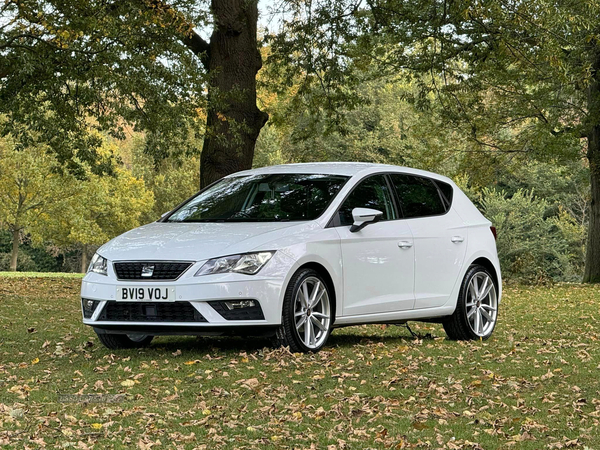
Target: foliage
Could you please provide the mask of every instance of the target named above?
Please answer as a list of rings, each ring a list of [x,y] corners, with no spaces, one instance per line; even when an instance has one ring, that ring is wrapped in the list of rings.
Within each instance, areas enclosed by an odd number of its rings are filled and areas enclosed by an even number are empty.
[[[62,255],[58,255],[49,248],[44,246],[33,246],[31,240],[26,236],[20,244],[17,270],[22,271],[24,266],[30,266],[30,269],[38,272],[58,272],[67,270],[63,265],[63,260]],[[8,270],[9,257],[4,255],[10,255],[12,248],[12,236],[10,232],[0,229],[0,259],[5,262],[0,266],[0,270]]]
[[[35,270],[37,267],[35,263],[31,257],[27,254],[21,254],[18,259],[17,264],[17,270],[24,272]],[[10,269],[11,253],[0,253],[0,271],[9,271]]]
[[[46,238],[51,239],[58,245],[65,245],[79,243],[85,245],[101,245],[114,237],[140,225],[140,220],[142,216],[152,209],[154,202],[153,193],[147,189],[143,179],[134,177],[128,169],[120,167],[114,170],[114,176],[102,176],[91,173],[87,173],[86,181],[80,183],[80,195],[76,202],[70,205],[70,214],[65,214],[61,221],[46,217],[46,223],[44,227]],[[108,145],[102,149],[110,153],[116,153],[116,147]]]
[[[59,168],[56,159],[46,153],[45,148],[29,147],[18,151],[14,143],[11,139],[0,140],[0,215],[3,225],[7,227],[12,231],[19,230],[32,225],[44,214],[48,216],[59,213],[64,207],[66,201],[76,194],[76,190],[69,175],[62,175],[57,172]]]
[[[600,447],[600,404],[597,371],[600,336],[597,313],[600,299],[598,288],[570,284],[532,288],[505,288],[497,329],[490,341],[456,342],[446,340],[439,324],[409,323],[419,337],[413,338],[404,327],[374,325],[337,329],[321,354],[292,354],[285,349],[271,349],[265,339],[158,337],[148,349],[110,351],[101,346],[91,328],[81,325],[79,280],[62,278],[2,278],[0,289],[3,306],[0,345],[0,445],[4,448],[44,447],[166,447],[225,449],[233,446],[257,449],[281,447],[339,449],[435,447],[453,449],[503,448],[536,449],[592,449]]]
[[[420,109],[408,100],[416,87],[414,83],[405,83],[396,78],[374,81],[366,81],[358,85],[356,91],[361,103],[357,106],[341,108],[338,112],[344,119],[343,128],[329,129],[327,119],[313,115],[312,109],[297,102],[295,86],[287,93],[279,94],[265,106],[273,120],[262,133],[257,145],[256,166],[270,161],[274,154],[277,161],[295,162],[316,161],[361,161],[394,164],[418,168],[446,172],[451,168],[458,154],[457,150],[464,148],[464,140],[452,132],[443,129],[438,109]]]
[[[136,136],[121,146],[120,153],[126,163],[131,169],[133,175],[144,180],[146,188],[152,192],[154,197],[153,206],[142,214],[140,221],[146,223],[154,221],[186,199],[198,191],[199,181],[199,156],[193,153],[183,154],[162,159],[158,162],[145,152],[145,143],[142,136]],[[176,152],[170,152],[172,156]]]
[[[10,138],[0,140],[2,152],[0,162],[0,215],[3,227],[13,232],[17,231],[37,247],[53,247],[54,256],[67,252],[74,246],[99,245],[124,232],[141,224],[140,219],[151,211],[154,204],[153,193],[147,189],[143,179],[136,178],[125,167],[114,167],[112,176],[104,177],[94,174],[83,162],[85,180],[78,180],[68,172],[61,171],[56,158],[52,155],[36,148],[17,150]],[[47,252],[33,250],[29,251],[36,253],[35,262],[28,256],[24,256],[24,261],[29,261],[29,265],[20,264],[19,270],[57,270],[58,261],[54,258],[54,265]],[[113,160],[119,159],[116,147],[105,144],[98,150]]]
[[[273,87],[277,93],[288,93],[291,87],[293,91],[292,101],[295,106],[304,106],[309,112],[307,119],[316,118],[326,130],[334,130],[345,125],[344,113],[339,108],[344,107],[351,108],[361,104],[361,99],[355,89],[364,79],[359,61],[355,60],[355,40],[362,31],[357,27],[360,2],[352,1],[294,1],[284,2],[279,13],[275,12],[275,16],[279,15],[279,28],[275,31],[265,30],[263,41],[268,50],[266,54],[266,78],[277,80]]]
[[[188,0],[178,0],[167,3],[160,1],[135,1],[101,2],[86,0],[27,0],[18,2],[6,1],[0,7],[0,14],[4,18],[0,30],[0,113],[6,114],[9,120],[3,124],[3,131],[11,133],[26,145],[30,145],[31,129],[35,129],[38,138],[47,143],[59,160],[79,176],[83,175],[82,161],[96,173],[110,172],[111,164],[99,156],[98,149],[102,142],[91,129],[108,132],[123,139],[126,122],[147,131],[152,138],[147,140],[149,153],[161,157],[165,154],[167,143],[177,143],[180,151],[189,142],[186,138],[190,127],[194,130],[199,108],[205,104],[205,73],[200,59],[190,51],[184,41],[191,36],[194,24],[200,26],[207,21],[206,4]]]
[[[67,174],[61,174],[56,158],[48,154],[43,146],[36,145],[18,150],[11,138],[0,140],[0,227],[8,229],[12,234],[13,245],[11,263],[13,270],[18,266],[18,247],[21,235],[25,229],[33,236],[34,240],[40,238],[45,230],[43,226],[44,218],[61,218],[68,205],[78,194],[73,175]]]
[[[558,161],[538,162],[525,162],[518,160],[507,168],[506,165],[496,172],[496,185],[511,195],[519,189],[531,190],[535,192],[536,197],[545,199],[549,204],[552,210],[546,214],[558,215],[560,209],[564,209],[579,225],[586,226],[588,220],[590,203],[589,180],[589,167],[581,159],[570,163]]]
[[[271,46],[269,60],[278,70],[297,71],[296,79],[309,80],[333,72],[333,80],[349,80],[346,85],[354,86],[357,80],[398,75],[413,79],[417,88],[411,94],[412,100],[422,108],[433,104],[442,109],[445,126],[456,128],[480,150],[494,152],[500,151],[531,154],[541,158],[562,156],[570,159],[581,151],[580,139],[597,119],[588,104],[587,89],[593,82],[595,57],[598,39],[597,22],[600,12],[598,1],[582,2],[537,0],[533,2],[480,2],[469,0],[447,2],[380,0],[367,2],[319,0],[294,2],[283,18],[283,32],[266,37]],[[319,103],[325,107],[340,108],[340,103],[325,80],[320,85],[320,96],[330,99]],[[318,64],[307,64],[308,58],[297,58],[294,52],[304,42],[311,42],[304,51],[323,56],[313,58]],[[297,92],[305,94],[303,80]],[[303,103],[312,105],[310,96]]]
[[[548,215],[552,206],[547,200],[536,197],[533,191],[518,190],[510,197],[503,191],[484,189],[481,196],[481,204],[484,215],[496,226],[498,234],[497,246],[504,278],[529,282],[537,282],[551,280],[579,281],[583,266],[583,243],[584,230],[563,209],[556,215]]]

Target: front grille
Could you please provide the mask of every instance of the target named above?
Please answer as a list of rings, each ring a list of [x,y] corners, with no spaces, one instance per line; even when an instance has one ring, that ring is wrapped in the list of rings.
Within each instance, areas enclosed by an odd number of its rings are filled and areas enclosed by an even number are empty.
[[[118,280],[175,280],[185,272],[193,263],[191,262],[162,262],[143,261],[139,262],[115,262],[114,267]],[[142,276],[143,270],[146,276]]]
[[[98,319],[102,321],[160,322],[208,322],[189,302],[126,302],[108,301]]]

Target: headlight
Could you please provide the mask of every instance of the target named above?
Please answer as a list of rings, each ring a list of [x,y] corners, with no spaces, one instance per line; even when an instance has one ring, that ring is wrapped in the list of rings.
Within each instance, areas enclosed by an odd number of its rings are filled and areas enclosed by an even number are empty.
[[[212,274],[229,273],[231,272],[252,275],[256,274],[271,258],[275,252],[272,251],[268,252],[260,252],[227,256],[211,259],[205,262],[201,268],[197,272],[194,276],[199,276]]]
[[[93,257],[88,268],[88,273],[92,272],[104,275],[107,275],[107,260],[103,257],[96,253]]]

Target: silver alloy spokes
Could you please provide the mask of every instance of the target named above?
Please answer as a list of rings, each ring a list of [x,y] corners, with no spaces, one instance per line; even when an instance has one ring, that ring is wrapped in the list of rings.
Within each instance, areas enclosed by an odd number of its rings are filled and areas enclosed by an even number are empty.
[[[497,312],[498,306],[496,289],[492,279],[486,272],[477,272],[471,279],[469,283],[466,301],[467,320],[472,330],[477,336],[484,337],[492,333],[497,316]]]
[[[302,283],[296,294],[294,306],[294,320],[298,336],[307,348],[311,349],[315,349],[321,346],[327,337],[328,332],[330,325],[330,304],[327,290],[322,281],[315,277],[308,277]]]

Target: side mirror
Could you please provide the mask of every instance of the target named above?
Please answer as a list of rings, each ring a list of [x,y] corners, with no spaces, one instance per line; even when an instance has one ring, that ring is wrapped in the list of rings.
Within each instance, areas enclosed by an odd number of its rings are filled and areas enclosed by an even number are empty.
[[[350,229],[350,232],[356,232],[364,228],[367,224],[375,223],[379,221],[383,215],[383,212],[377,210],[366,208],[353,208],[352,213],[354,222]]]

